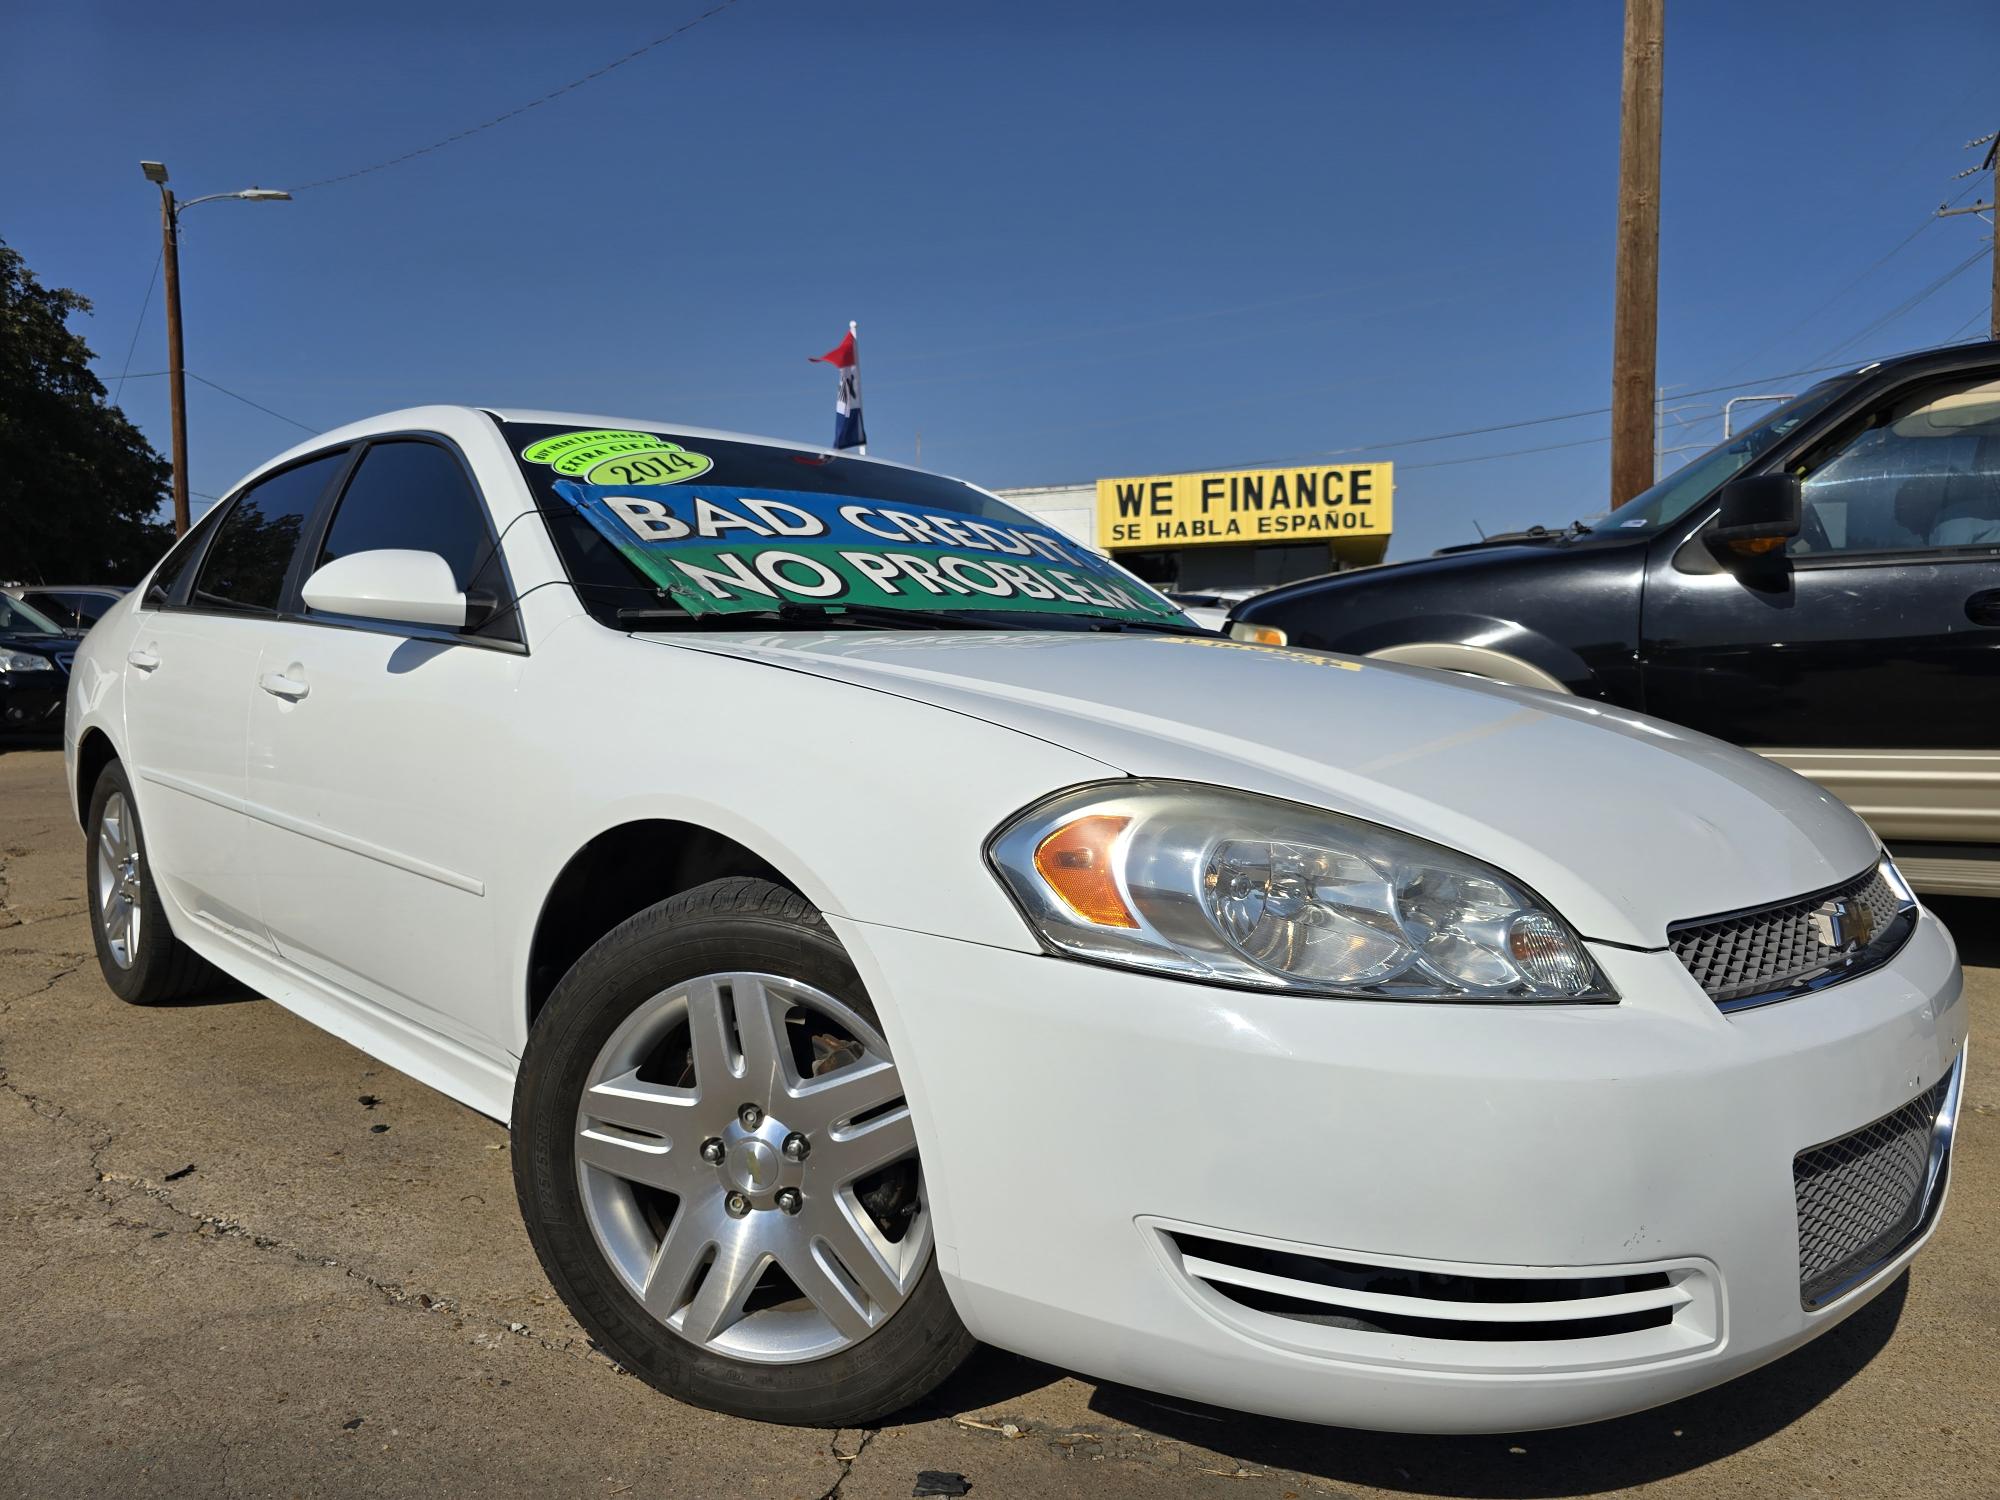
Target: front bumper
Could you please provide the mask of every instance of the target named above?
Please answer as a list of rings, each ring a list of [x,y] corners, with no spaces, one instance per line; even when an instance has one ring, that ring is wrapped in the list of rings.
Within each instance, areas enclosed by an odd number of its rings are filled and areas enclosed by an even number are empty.
[[[981,1339],[1107,1379],[1274,1416],[1389,1430],[1455,1432],[1527,1430],[1606,1418],[1681,1397],[1757,1367],[1825,1331],[1886,1286],[1926,1239],[1940,1203],[1887,1262],[1817,1311],[1802,1305],[1793,1158],[1891,1114],[1950,1074],[1964,1054],[1966,1020],[1955,948],[1929,914],[1885,968],[1794,1001],[1724,1016],[1669,954],[1592,946],[1623,1000],[1618,1006],[1457,1006],[1303,999],[1218,989],[832,918],[880,1009],[916,1112],[942,1272],[961,1316]],[[1531,1309],[1571,1282],[1600,1297],[1616,1336],[1467,1342],[1412,1323],[1392,1330],[1269,1314],[1254,1272],[1219,1287],[1196,1269],[1265,1250],[1282,1266],[1353,1262],[1439,1285],[1506,1282]]]

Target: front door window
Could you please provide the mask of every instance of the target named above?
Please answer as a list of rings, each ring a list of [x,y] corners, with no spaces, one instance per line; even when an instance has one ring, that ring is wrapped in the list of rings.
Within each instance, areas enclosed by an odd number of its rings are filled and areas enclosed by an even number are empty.
[[[2000,380],[1977,377],[1925,388],[1871,414],[1860,430],[1841,437],[1805,476],[1802,528],[1786,549],[1794,559],[1836,554],[1925,552],[1960,548],[2000,547]]]

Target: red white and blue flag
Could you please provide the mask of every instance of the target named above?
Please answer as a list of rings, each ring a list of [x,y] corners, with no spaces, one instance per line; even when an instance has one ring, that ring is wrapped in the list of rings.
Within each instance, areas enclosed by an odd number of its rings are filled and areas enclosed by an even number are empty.
[[[812,357],[811,362],[824,362],[833,365],[839,372],[836,406],[835,436],[831,445],[835,450],[857,449],[865,454],[867,440],[862,414],[855,322],[850,322],[849,330],[840,344],[824,355]]]

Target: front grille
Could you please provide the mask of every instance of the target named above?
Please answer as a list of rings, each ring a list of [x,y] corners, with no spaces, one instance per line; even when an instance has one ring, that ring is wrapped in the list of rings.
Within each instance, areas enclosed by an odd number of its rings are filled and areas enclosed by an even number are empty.
[[[1671,950],[1711,999],[1726,1009],[1783,998],[1837,978],[1851,977],[1881,964],[1900,948],[1914,922],[1914,903],[1904,899],[1879,866],[1842,885],[1768,907],[1691,920],[1673,925],[1668,933]],[[1866,914],[1868,933],[1865,941],[1831,946],[1824,942],[1822,911],[1839,901]]]
[[[54,649],[50,654],[59,667],[67,674],[71,671],[77,648],[71,647]]]
[[[1937,1127],[1956,1076],[1955,1071],[1893,1113],[1846,1136],[1798,1154],[1793,1167],[1799,1238],[1799,1272],[1802,1303],[1809,1308],[1824,1304],[1898,1252],[1923,1228],[1937,1195],[1935,1190],[1946,1165]]]

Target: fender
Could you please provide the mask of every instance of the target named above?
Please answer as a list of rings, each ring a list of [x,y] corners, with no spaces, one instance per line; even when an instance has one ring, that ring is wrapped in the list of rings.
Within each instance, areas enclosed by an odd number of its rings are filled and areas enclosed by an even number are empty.
[[[1372,659],[1469,674],[1507,684],[1571,694],[1572,689],[1559,679],[1527,660],[1485,646],[1436,642],[1417,642],[1367,653]]]
[[[1327,641],[1328,648],[1390,662],[1462,672],[1514,685],[1595,697],[1606,696],[1596,672],[1570,647],[1517,623],[1488,616],[1425,614],[1377,623]]]

